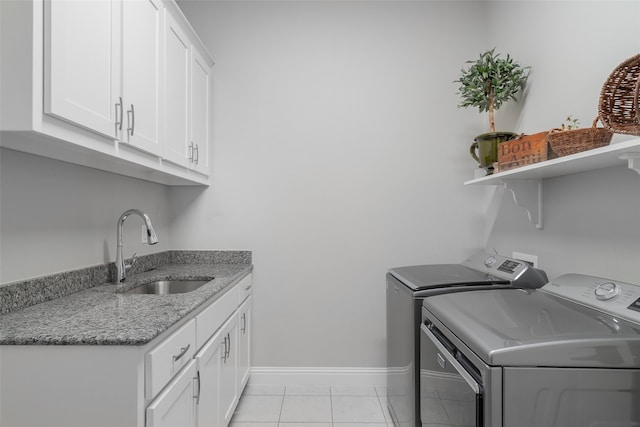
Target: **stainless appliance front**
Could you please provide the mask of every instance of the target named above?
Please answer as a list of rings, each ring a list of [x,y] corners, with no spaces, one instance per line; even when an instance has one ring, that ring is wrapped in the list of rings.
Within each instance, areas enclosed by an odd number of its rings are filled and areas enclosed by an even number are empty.
[[[459,264],[437,264],[394,268],[389,271],[386,278],[387,286],[387,406],[396,427],[420,427],[420,407],[419,398],[421,362],[420,357],[420,331],[422,303],[425,297],[446,293],[462,292],[471,289],[486,289],[518,286],[536,288],[548,282],[544,272],[531,268],[523,262],[496,255],[479,253]]]
[[[564,275],[538,290],[519,290],[511,289],[472,291],[462,294],[435,296],[424,301],[421,347],[422,364],[425,368],[421,372],[421,418],[423,426],[560,427],[640,427],[640,286],[589,276]]]

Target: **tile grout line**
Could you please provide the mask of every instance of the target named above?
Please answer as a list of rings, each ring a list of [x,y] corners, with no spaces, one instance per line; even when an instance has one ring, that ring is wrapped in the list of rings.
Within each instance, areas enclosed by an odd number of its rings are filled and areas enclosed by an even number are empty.
[[[334,427],[335,423],[334,425],[333,405],[333,399],[332,386],[329,386],[330,407],[331,421],[331,426]]]
[[[281,406],[279,414],[278,419],[277,427],[279,427],[281,422],[282,413],[284,405],[284,401],[285,399],[287,386],[285,384],[283,391]]]

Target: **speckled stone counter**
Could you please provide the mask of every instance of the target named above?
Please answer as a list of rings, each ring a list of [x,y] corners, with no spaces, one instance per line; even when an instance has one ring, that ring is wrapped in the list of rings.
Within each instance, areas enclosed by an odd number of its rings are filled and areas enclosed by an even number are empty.
[[[171,251],[157,256],[144,257],[137,269],[152,269],[128,275],[125,284],[117,286],[111,283],[104,283],[8,313],[0,316],[0,345],[142,345],[148,343],[205,302],[221,294],[227,286],[236,282],[251,272],[251,252],[197,251]],[[122,292],[142,284],[165,279],[199,280],[212,278],[210,282],[189,293],[168,295],[122,294]],[[47,293],[50,286],[43,286]]]

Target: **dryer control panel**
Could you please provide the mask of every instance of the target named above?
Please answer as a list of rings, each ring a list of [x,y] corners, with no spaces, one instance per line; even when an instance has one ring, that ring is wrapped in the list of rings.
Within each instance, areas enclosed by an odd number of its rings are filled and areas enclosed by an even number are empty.
[[[640,324],[640,285],[632,284],[598,277],[576,274],[566,274],[556,278],[544,286],[540,290],[566,299],[629,321]]]
[[[514,286],[525,288],[539,288],[548,282],[547,276],[542,270],[532,267],[525,262],[496,254],[477,253],[465,260],[462,264],[472,269],[482,272],[489,278],[495,281],[508,281]]]

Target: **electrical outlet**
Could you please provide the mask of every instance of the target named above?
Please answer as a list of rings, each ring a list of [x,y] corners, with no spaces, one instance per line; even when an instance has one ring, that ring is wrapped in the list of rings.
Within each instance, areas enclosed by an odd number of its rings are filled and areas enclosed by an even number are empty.
[[[147,237],[147,233],[145,225],[143,224],[141,227],[141,243],[143,244],[147,244],[148,242]]]
[[[538,266],[538,259],[537,255],[534,255],[517,252],[513,252],[512,255],[513,258],[527,263],[531,266],[537,268]]]

